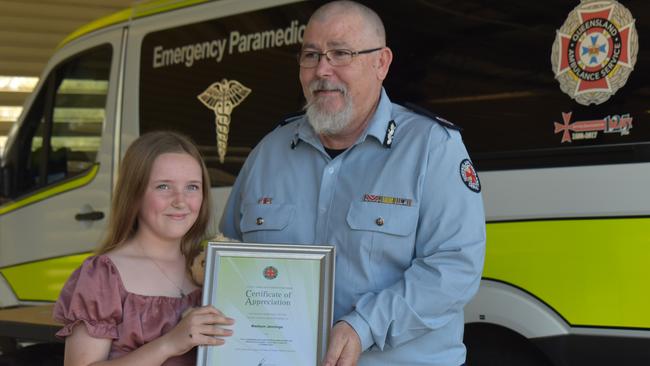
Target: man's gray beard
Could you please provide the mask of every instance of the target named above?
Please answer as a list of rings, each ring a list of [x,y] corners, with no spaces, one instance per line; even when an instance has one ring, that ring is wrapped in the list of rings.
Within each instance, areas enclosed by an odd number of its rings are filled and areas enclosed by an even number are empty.
[[[328,135],[335,135],[343,131],[349,124],[352,118],[353,108],[352,102],[348,95],[344,94],[345,106],[341,111],[333,112],[323,111],[313,99],[305,105],[306,114],[310,124],[317,134]]]

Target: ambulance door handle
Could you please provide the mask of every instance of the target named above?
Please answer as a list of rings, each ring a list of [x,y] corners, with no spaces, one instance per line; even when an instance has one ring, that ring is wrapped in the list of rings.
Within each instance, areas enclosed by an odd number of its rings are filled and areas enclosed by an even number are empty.
[[[95,221],[102,220],[105,216],[103,212],[99,211],[90,211],[92,212],[83,213],[79,213],[75,215],[75,219],[78,221]]]

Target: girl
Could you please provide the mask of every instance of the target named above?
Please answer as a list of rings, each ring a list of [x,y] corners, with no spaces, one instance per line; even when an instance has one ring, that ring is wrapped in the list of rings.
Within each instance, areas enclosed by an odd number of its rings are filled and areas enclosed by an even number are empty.
[[[200,304],[201,289],[192,281],[188,270],[193,258],[200,250],[200,243],[209,222],[210,210],[210,185],[207,170],[195,145],[183,136],[170,132],[153,132],[141,136],[128,149],[122,162],[119,178],[114,193],[107,237],[95,255],[89,258],[71,276],[62,291],[54,309],[54,318],[65,325],[56,335],[65,337],[65,365],[195,365],[195,351],[188,352],[198,345],[220,345],[225,342],[221,337],[232,335],[232,331],[221,326],[232,325],[233,321],[211,306],[194,308],[182,317],[184,311]]]

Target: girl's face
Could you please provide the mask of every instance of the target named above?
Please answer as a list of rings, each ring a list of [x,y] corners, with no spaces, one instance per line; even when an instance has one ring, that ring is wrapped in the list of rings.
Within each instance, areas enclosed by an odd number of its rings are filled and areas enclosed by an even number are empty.
[[[145,235],[153,239],[168,241],[180,241],[189,230],[197,219],[203,201],[202,184],[202,171],[198,162],[191,155],[184,153],[165,153],[157,157],[154,162],[138,216],[138,235]]]

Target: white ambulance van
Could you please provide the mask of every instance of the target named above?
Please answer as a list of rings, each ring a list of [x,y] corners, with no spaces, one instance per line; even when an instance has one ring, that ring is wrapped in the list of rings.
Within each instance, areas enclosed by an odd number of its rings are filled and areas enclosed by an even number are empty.
[[[395,58],[385,86],[392,101],[417,104],[459,125],[482,183],[487,219],[487,254],[481,290],[466,310],[468,365],[601,365],[650,364],[650,45],[650,2],[644,0],[480,1],[423,0],[419,1],[364,1],[382,16]],[[0,336],[6,352],[18,342],[53,341],[54,323],[15,315],[55,300],[65,280],[102,239],[119,161],[129,143],[147,130],[174,129],[195,139],[209,166],[218,221],[232,184],[250,150],[290,112],[301,110],[304,100],[299,86],[296,56],[309,15],[320,3],[283,0],[225,0],[210,2],[193,0],[148,2],[92,23],[69,36],[55,52],[8,140],[0,166],[0,308]]]

